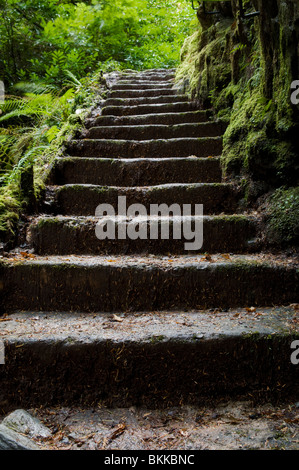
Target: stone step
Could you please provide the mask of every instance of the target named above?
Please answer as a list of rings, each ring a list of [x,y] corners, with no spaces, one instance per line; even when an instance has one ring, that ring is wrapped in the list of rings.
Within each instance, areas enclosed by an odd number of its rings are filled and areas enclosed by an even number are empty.
[[[69,255],[65,256],[23,257],[21,252],[21,257],[16,256],[3,262],[0,267],[1,285],[1,306],[3,312],[18,311],[58,311],[103,312],[176,310],[214,308],[257,307],[272,305],[287,305],[299,302],[299,277],[298,266],[290,265],[283,259],[271,255],[231,255],[228,260],[220,255],[202,256],[159,257],[155,256],[79,256]]]
[[[114,84],[111,86],[111,90],[135,90],[137,87],[139,90],[143,90],[162,89],[160,88],[167,89],[172,89],[174,86],[173,82],[153,82],[148,81],[141,83],[142,82],[134,83],[128,83],[118,82]]]
[[[188,157],[180,158],[114,159],[107,159],[76,157],[57,158],[48,183],[54,185],[71,184],[86,184],[116,186],[145,186],[163,184],[171,182],[176,183],[198,183],[202,182],[211,183],[221,182],[222,174],[220,163],[220,158],[204,158]]]
[[[139,115],[148,114],[171,113],[177,112],[176,113],[192,111],[199,109],[197,103],[185,101],[187,102],[168,103],[156,104],[147,104],[132,106],[105,106],[102,110],[102,116],[111,115],[118,116]]]
[[[174,86],[174,78],[169,78],[161,76],[153,76],[149,77],[128,77],[120,78],[117,82],[117,84],[122,85],[134,85],[135,87],[141,85],[145,85],[145,86],[149,85],[153,85],[157,87],[161,85],[165,85]]]
[[[137,106],[142,105],[163,104],[180,103],[185,102],[189,102],[189,98],[185,95],[165,95],[167,96],[162,95],[162,96],[143,97],[119,98],[109,98],[105,100],[104,107],[111,106]]]
[[[136,254],[140,253],[163,254],[188,254],[185,244],[189,242],[184,236],[184,223],[186,228],[193,236],[191,252],[196,253],[241,253],[253,250],[256,233],[256,221],[253,217],[238,215],[230,216],[178,217],[165,218],[157,217],[122,219],[115,217],[98,218],[76,217],[61,217],[43,216],[36,218],[30,226],[27,238],[35,253],[43,255],[92,254]],[[127,237],[121,240],[117,238],[113,239],[99,239],[96,234],[96,227],[100,220],[105,221],[109,224],[113,223],[117,235],[119,226],[125,226],[126,233],[130,234],[136,230],[140,235],[140,230],[144,231],[146,238],[142,239],[134,239]],[[198,249],[194,250],[195,246],[194,242],[199,240],[201,226],[203,230],[203,244],[198,243]],[[150,232],[154,225],[158,233],[158,239],[150,239]],[[161,239],[161,228],[169,227],[169,232],[165,234],[166,239]],[[174,239],[174,227],[182,234],[180,239]],[[139,229],[135,224],[140,223]],[[195,241],[195,231],[197,233]]]
[[[95,139],[73,140],[68,144],[67,151],[69,156],[79,156],[91,158],[144,158],[185,157],[194,156],[202,158],[212,156],[219,156],[222,152],[222,137],[205,137],[203,138],[187,138],[165,139],[157,139],[141,141],[133,140],[128,141],[126,140],[103,139],[99,140]]]
[[[168,82],[173,83],[175,78],[173,73],[167,74],[161,74],[163,73],[156,74],[152,73],[150,74],[120,74],[117,78],[117,83],[122,82],[148,82],[153,83],[160,82],[158,83]]]
[[[110,92],[109,97],[110,98],[133,98],[145,97],[168,96],[173,96],[178,94],[177,90],[168,88],[160,88],[162,89],[156,88],[158,89],[141,90],[137,89],[133,90],[115,90]]]
[[[56,214],[65,215],[94,216],[96,208],[100,204],[111,204],[117,213],[118,201],[118,196],[126,196],[127,207],[133,204],[142,204],[149,213],[151,204],[165,204],[169,205],[176,204],[191,204],[192,208],[191,216],[194,214],[195,204],[203,204],[203,215],[218,214],[222,212],[232,213],[237,212],[239,195],[232,185],[221,183],[198,183],[196,184],[171,184],[143,187],[120,187],[88,185],[77,185],[71,184],[58,187],[54,187],[54,201],[51,211]]]
[[[122,73],[119,75],[119,79],[142,79],[155,80],[159,81],[159,79],[168,80],[172,80],[175,78],[175,74],[173,71],[163,72],[152,71],[150,72],[138,72],[134,74],[130,73]]]
[[[244,309],[214,312],[205,311],[148,313],[108,315],[98,313],[91,316],[85,313],[21,312],[11,314],[3,319],[0,336],[5,340],[6,363],[0,367],[0,399],[1,409],[70,406],[72,411],[74,406],[111,407],[140,406],[154,410],[160,407],[167,410],[176,405],[180,407],[188,405],[210,405],[211,413],[216,402],[234,399],[241,399],[256,403],[283,402],[291,399],[296,401],[299,382],[298,369],[290,360],[292,342],[297,339],[293,326],[298,317],[292,308],[261,308],[250,314]],[[231,420],[231,408],[222,418]],[[88,416],[94,416],[94,410],[88,410]],[[95,431],[93,421],[90,431]]]
[[[138,115],[121,116],[109,115],[102,116],[97,114],[95,118],[88,118],[85,124],[87,128],[98,126],[131,125],[129,126],[148,125],[172,125],[184,123],[200,123],[207,122],[212,115],[211,110],[200,110],[198,111],[193,111],[181,113],[166,113]]]
[[[221,136],[226,128],[223,125],[212,122],[208,122],[204,123],[179,124],[173,126],[165,125],[123,126],[100,126],[91,128],[87,131],[83,132],[80,138],[95,139],[147,140],[156,139],[190,138],[191,137],[199,138],[204,137],[214,137]]]

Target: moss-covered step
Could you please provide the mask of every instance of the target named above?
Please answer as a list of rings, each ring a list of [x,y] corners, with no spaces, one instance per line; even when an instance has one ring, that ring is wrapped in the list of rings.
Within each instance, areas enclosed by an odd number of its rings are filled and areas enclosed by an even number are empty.
[[[137,86],[135,90],[115,90],[110,92],[109,97],[110,98],[132,98],[145,97],[168,96],[172,96],[177,94],[177,90],[176,89],[164,88],[158,88],[146,90],[140,90]]]
[[[122,76],[117,79],[118,80],[113,81],[113,85],[118,84],[122,85],[131,84],[135,85],[137,89],[139,85],[144,85],[142,84],[149,85],[147,84],[153,85],[158,88],[161,85],[165,85],[165,84],[173,86],[175,82],[175,80],[174,75],[162,76],[164,75],[139,76],[135,75],[137,76]]]
[[[122,116],[127,115],[133,115],[148,114],[155,113],[153,114],[162,113],[185,112],[192,111],[198,109],[198,105],[194,102],[185,101],[183,102],[172,103],[152,104],[142,104],[134,106],[105,106],[102,110],[102,115],[118,115]]]
[[[101,218],[75,217],[64,217],[42,216],[35,219],[30,226],[27,237],[37,254],[119,254],[123,253],[128,254],[148,253],[155,254],[187,254],[185,244],[191,241],[184,238],[184,224],[187,218],[181,217],[167,219],[155,217],[126,219],[125,224],[126,233],[141,232],[145,233],[147,238],[132,239],[128,236],[124,240],[117,239],[118,227],[121,222],[117,217],[106,217],[107,224],[114,224],[116,235],[116,239],[99,239],[96,235],[96,227]],[[187,220],[189,228],[194,235],[196,230],[199,238],[201,226],[203,230],[203,245],[193,253],[242,253],[255,249],[256,221],[253,217],[238,215],[231,216],[215,216],[193,217]],[[161,233],[162,223],[167,225],[169,232],[165,235],[170,239],[161,239]],[[150,239],[151,226],[157,227],[158,233],[158,239]],[[176,230],[180,229],[181,239],[174,238],[174,223]],[[108,229],[106,224],[104,231]]]
[[[141,78],[129,77],[124,78],[117,81],[117,84],[122,85],[135,85],[133,86],[145,85],[145,86],[149,85],[158,87],[162,85],[166,85],[173,86],[174,84],[174,78],[167,78],[156,76],[158,77],[145,77]]]
[[[122,116],[109,115],[105,116],[98,115],[94,118],[88,118],[85,123],[87,128],[97,126],[132,125],[130,126],[154,124],[171,125],[185,123],[193,123],[208,122],[212,115],[211,110],[198,110],[196,111],[192,111],[180,113],[165,113],[167,114],[160,113],[156,114],[154,113],[142,115]]]
[[[127,73],[123,73],[119,76],[119,80],[146,80],[155,81],[166,80],[170,80],[174,79],[175,74],[173,71],[169,72],[163,71],[162,70],[159,72],[155,71],[149,72],[143,71],[145,72],[141,72],[134,74]]]
[[[201,311],[187,312],[161,311],[158,316],[154,313],[118,313],[115,317],[99,314],[89,315],[85,313],[17,312],[2,319],[0,337],[5,343],[6,363],[0,367],[0,404],[2,410],[48,406],[105,406],[122,407],[135,405],[153,408],[200,404],[213,407],[220,400],[242,399],[257,404],[298,399],[299,368],[290,361],[292,343],[298,340],[298,329],[294,328],[299,315],[290,308],[257,309],[251,316],[245,309],[214,312]]]
[[[125,186],[145,186],[169,183],[170,181],[174,183],[192,183],[205,182],[210,183],[221,182],[222,174],[219,157],[207,158],[188,157],[180,158],[124,159],[109,159],[74,157],[57,158],[48,182],[55,185],[70,184],[87,184],[102,185]]]
[[[118,213],[118,196],[125,196],[127,206],[138,203],[142,204],[149,212],[151,204],[179,204],[182,209],[182,204],[191,204],[192,214],[194,214],[195,204],[203,204],[203,211],[204,215],[220,213],[222,212],[233,213],[237,211],[240,195],[233,185],[222,183],[199,183],[195,184],[170,184],[142,187],[122,187],[87,185],[66,185],[53,188],[54,196],[54,201],[52,209],[56,214],[67,215],[71,215],[94,216],[96,208],[100,204],[109,204],[113,206],[115,213]]]
[[[199,308],[215,308],[260,307],[270,305],[287,305],[299,302],[299,268],[271,256],[267,260],[265,256],[231,255],[228,260],[220,255],[167,257],[147,256],[68,256],[23,257],[21,252],[21,258],[16,257],[2,263],[0,271],[1,279],[1,307],[3,312],[27,310],[58,311],[113,312],[118,311],[154,311],[168,309],[181,310]]]
[[[80,137],[90,139],[115,139],[138,140],[163,139],[182,138],[189,138],[214,137],[221,136],[225,129],[223,125],[215,122],[208,122],[204,123],[193,123],[173,125],[160,125],[120,126],[103,126],[93,127],[83,133]]]
[[[162,95],[163,96],[143,97],[145,96],[140,97],[128,98],[109,98],[105,100],[104,107],[109,106],[135,106],[149,104],[147,105],[155,104],[172,103],[185,102],[189,101],[188,96],[184,95],[176,95],[172,96],[167,94],[166,96]]]
[[[174,84],[171,82],[155,82],[157,83],[151,82],[143,82],[139,81],[138,83],[134,82],[129,83],[119,82],[116,83],[111,86],[111,90],[134,90],[137,88],[141,90],[159,89],[163,88],[164,89],[172,89]]]
[[[74,140],[69,143],[67,147],[67,154],[70,156],[76,156],[100,158],[143,158],[186,157],[193,156],[200,157],[219,156],[222,152],[222,136],[218,137],[186,138],[164,139],[155,139],[142,141],[134,140],[108,139],[84,139]]]

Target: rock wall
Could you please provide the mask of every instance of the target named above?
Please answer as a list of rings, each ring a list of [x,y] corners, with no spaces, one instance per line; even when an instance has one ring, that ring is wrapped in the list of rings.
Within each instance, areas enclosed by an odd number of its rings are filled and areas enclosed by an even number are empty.
[[[192,37],[187,39],[182,50],[182,62],[177,72],[177,81],[185,84],[188,83],[190,94],[197,99],[202,107],[212,106],[220,119],[228,124],[224,139],[224,147],[222,162],[224,177],[238,179],[246,188],[246,198],[248,202],[255,200],[266,192],[284,185],[289,187],[298,185],[299,173],[299,106],[291,103],[291,83],[299,78],[299,0],[243,0],[245,14],[260,12],[258,16],[242,18],[240,11],[240,0],[234,0],[230,2],[207,2],[206,11],[217,10],[220,14],[206,15],[201,5],[198,10],[199,30]]]

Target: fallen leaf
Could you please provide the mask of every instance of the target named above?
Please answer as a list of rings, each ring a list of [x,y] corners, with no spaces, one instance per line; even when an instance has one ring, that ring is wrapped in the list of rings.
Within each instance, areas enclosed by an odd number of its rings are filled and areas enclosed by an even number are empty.
[[[123,319],[115,314],[113,314],[113,316],[111,320],[113,321],[122,322],[123,320]]]
[[[246,310],[248,312],[255,312],[256,310],[256,308],[254,307],[247,307]]]

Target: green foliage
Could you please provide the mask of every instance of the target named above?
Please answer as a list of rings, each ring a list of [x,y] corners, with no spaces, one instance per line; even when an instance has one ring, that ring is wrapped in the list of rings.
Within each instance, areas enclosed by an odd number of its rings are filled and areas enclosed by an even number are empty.
[[[17,225],[20,213],[25,210],[29,202],[21,187],[22,176],[34,170],[34,187],[28,189],[34,197],[42,193],[51,163],[62,151],[63,145],[69,138],[73,137],[76,130],[82,126],[80,115],[75,113],[78,107],[89,109],[98,94],[99,85],[98,81],[99,73],[80,81],[70,73],[69,78],[74,87],[66,89],[62,94],[50,92],[48,86],[37,85],[30,83],[18,83],[18,92],[23,91],[23,98],[10,96],[2,106],[3,111],[0,117],[0,241],[11,241]]]
[[[111,62],[113,67],[141,69],[159,67],[172,67],[178,64],[180,47],[192,28],[191,22],[195,23],[195,15],[188,0],[179,1],[175,0],[95,0],[87,1],[53,0],[49,1],[31,0],[24,1],[10,0],[0,0],[0,79],[4,80],[7,88],[19,80],[37,82],[42,80],[58,89],[64,86],[67,70],[80,79],[100,67],[104,70],[109,69]]]

